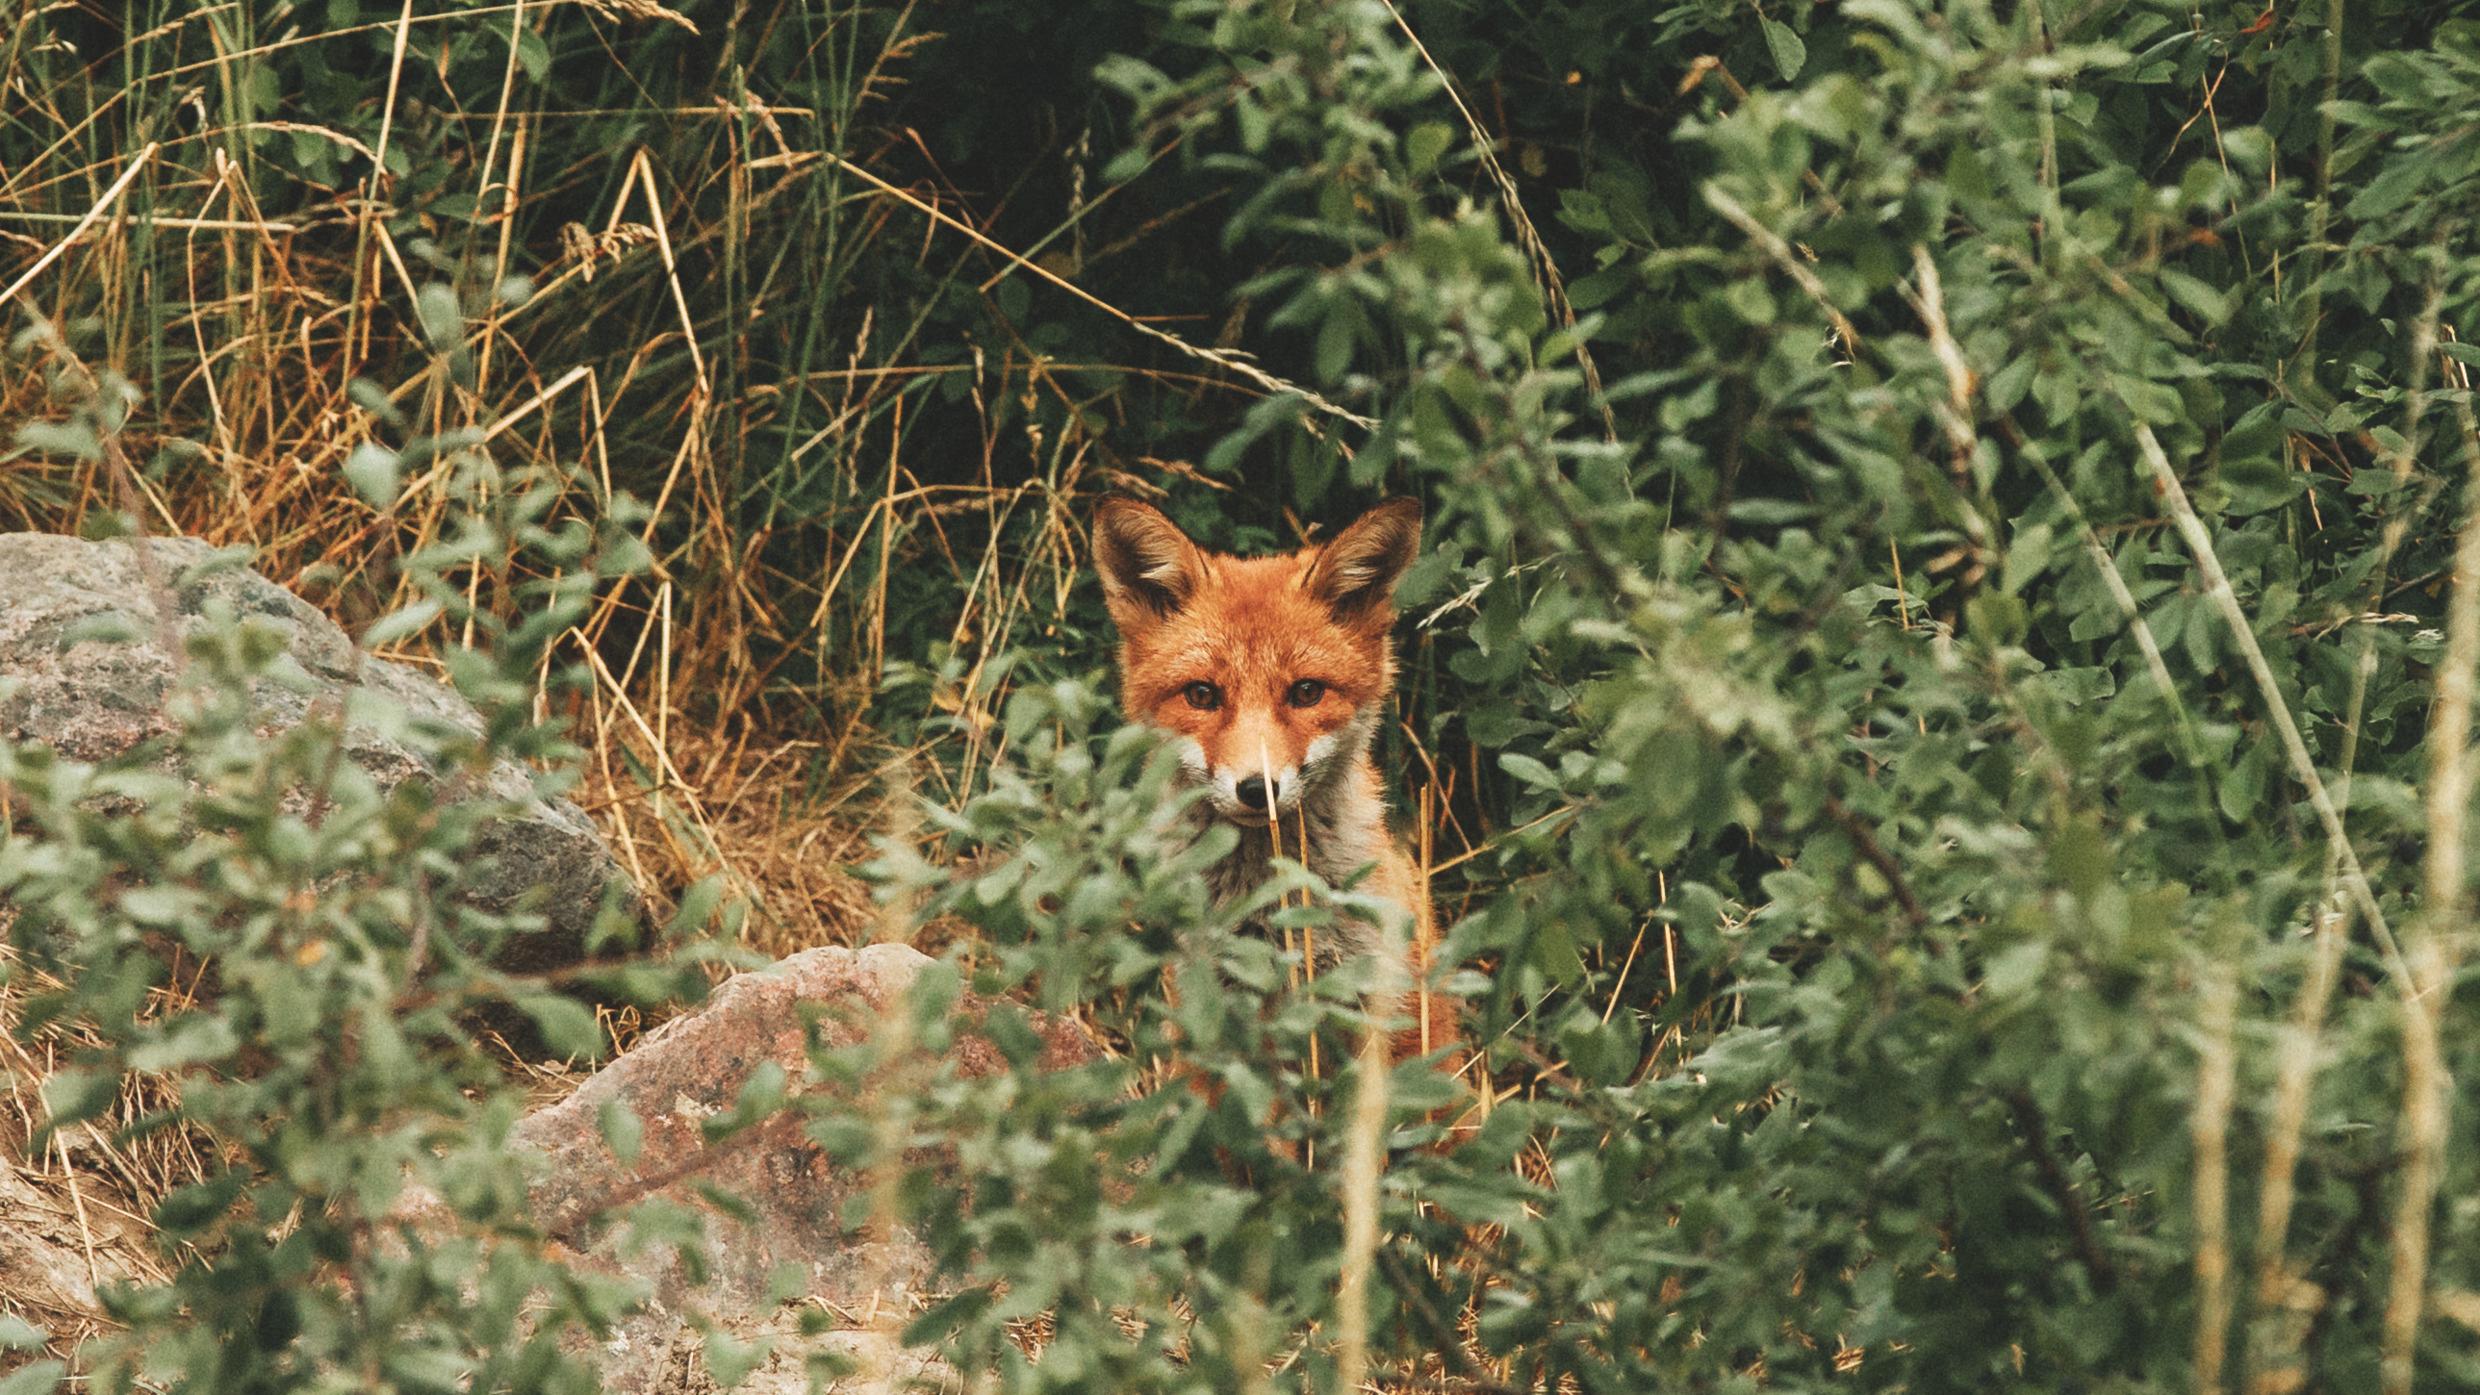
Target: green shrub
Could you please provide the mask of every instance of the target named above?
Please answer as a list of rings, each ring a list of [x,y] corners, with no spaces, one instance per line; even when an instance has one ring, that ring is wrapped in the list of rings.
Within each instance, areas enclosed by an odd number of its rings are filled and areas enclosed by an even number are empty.
[[[1480,1034],[1521,1094],[1470,1147],[1396,1157],[1377,1304],[1386,1346],[1524,1388],[2136,1389],[2457,1384],[2480,1373],[2470,1333],[2433,1313],[2472,1285],[2467,1008],[2452,1001],[2467,886],[2413,890],[2424,838],[2462,841],[2460,803],[2420,811],[2422,714],[2473,662],[2423,629],[2464,598],[2452,524],[2479,451],[2458,348],[2437,343],[2470,309],[2463,112],[2474,93],[2470,22],[2402,11],[2198,22],[2185,10],[1856,5],[1787,17],[1679,8],[1660,23],[1754,85],[1704,78],[1657,163],[1625,134],[1583,148],[1592,173],[1562,190],[1554,248],[1592,253],[1560,312],[1546,266],[1387,5],[1163,6],[1165,45],[1105,72],[1198,168],[1239,189],[1227,234],[1319,401],[1274,398],[1206,459],[1228,465],[1258,435],[1295,433],[1354,486],[1417,484],[1444,536],[1427,596],[1461,592],[1426,654],[1417,701],[1435,744],[1494,757],[1476,802],[1510,830],[1488,844],[1452,948],[1487,971]],[[1083,941],[1194,916],[1116,871],[1125,834],[1048,823],[951,903],[1053,972],[1122,959],[1152,982],[1152,938]],[[1253,1351],[1317,1353],[1338,1241],[1290,1235],[1255,1269],[1218,1233],[1195,1236],[1185,1271],[1244,1285],[1197,1312],[1254,1317]],[[1284,1203],[1261,1178],[1218,1209],[1230,1160],[1198,1153],[1185,1117],[1153,1135],[1144,1207],[1276,1235]],[[1114,1388],[1221,1388],[1198,1369],[1146,1358],[1162,1322],[1115,1347]],[[1012,1294],[1076,1245],[1051,1224],[1040,1253],[986,1247],[967,1269]],[[1632,47],[1580,57],[1600,83],[1687,64]],[[1100,1357],[1021,1369],[1008,1388],[1075,1389]],[[1108,1208],[1076,1233],[1124,1237],[1123,1267],[1167,1262]],[[1004,784],[963,814],[975,834],[1025,806]],[[1504,22],[1437,14],[1468,54]],[[1074,897],[1009,909],[1031,870]],[[1057,819],[1091,802],[1080,754]],[[967,1137],[1012,1133],[1011,1116],[967,1114]],[[2349,858],[2324,817],[2347,795]]]
[[[359,456],[357,474],[386,503],[406,458],[447,470],[460,526],[400,564],[420,601],[373,624],[365,640],[380,644],[438,618],[475,627],[479,647],[450,652],[449,677],[484,720],[478,731],[409,711],[372,685],[270,734],[258,692],[308,681],[278,633],[210,587],[213,574],[248,562],[232,549],[162,576],[160,594],[129,598],[140,613],[207,595],[164,706],[174,733],[100,762],[71,761],[35,744],[0,742],[0,786],[15,813],[0,823],[0,901],[11,913],[12,1030],[32,1042],[65,1025],[90,1045],[46,1081],[38,1154],[55,1131],[114,1118],[134,1079],[165,1082],[170,1103],[121,1127],[123,1141],[169,1127],[200,1131],[209,1161],[202,1175],[164,1197],[149,1216],[172,1278],[104,1292],[108,1315],[127,1329],[79,1352],[82,1374],[107,1390],[596,1390],[593,1371],[558,1344],[576,1326],[606,1324],[640,1296],[628,1282],[566,1269],[547,1252],[507,1146],[524,1094],[476,1022],[485,1009],[520,1011],[552,1054],[592,1061],[609,1045],[582,986],[608,1002],[673,1000],[702,986],[694,960],[646,937],[613,890],[577,964],[531,976],[497,967],[514,938],[543,931],[542,904],[492,910],[468,894],[490,855],[493,825],[562,790],[576,750],[558,724],[534,716],[538,695],[575,679],[560,649],[608,584],[643,560],[627,499],[593,520],[563,510],[568,481],[499,466],[470,440],[422,438]],[[346,753],[371,738],[391,740],[434,776],[383,788]],[[495,764],[544,762],[525,795],[493,795]],[[510,599],[511,621],[467,599],[480,570]],[[144,627],[66,636],[63,642],[153,642]],[[99,428],[87,437],[99,460],[113,436]],[[15,1378],[48,1389],[41,1364]]]
[[[650,535],[743,670],[703,718],[801,726],[866,714],[936,801],[875,867],[894,906],[973,928],[898,1037],[935,1038],[956,982],[1087,1017],[1116,1054],[1051,1075],[1003,1017],[1004,1076],[924,1079],[874,1118],[807,1102],[814,1137],[897,1182],[878,1197],[924,1233],[950,1288],[909,1334],[1011,1390],[1334,1389],[1359,1359],[1338,1347],[1359,998],[1203,902],[1166,765],[1102,700],[1100,607],[1075,585],[1080,511],[1110,485],[1165,486],[1180,522],[1217,544],[1270,546],[1382,489],[1425,499],[1433,550],[1407,581],[1405,728],[1389,753],[1426,797],[1471,1033],[1500,1098],[1477,1135],[1442,1137],[1443,1086],[1418,1064],[1394,1070],[1368,1347],[1402,1377],[1476,1389],[2448,1389],[2480,1382],[2470,999],[2465,764],[2478,557],[2461,555],[2480,445],[2468,385],[2480,28],[2466,5],[1558,4],[1529,8],[1113,0],[1062,24],[1022,6],[953,4],[921,44],[912,9],[749,8],[623,29],[576,8],[421,31],[425,92],[393,134],[390,231],[452,270],[516,272],[494,248],[616,213],[678,221],[675,252],[613,251],[594,303],[547,299],[524,347],[640,393],[609,423],[564,398],[542,413],[596,432],[623,484],[672,501]],[[420,1384],[375,1364],[392,1349],[550,1362],[509,1305],[544,1286],[543,1335],[617,1301],[538,1267],[503,1191],[445,1184],[507,1118],[470,1069],[380,1089],[345,1044],[407,985],[409,849],[452,850],[455,819],[302,842],[263,796],[318,766],[315,732],[268,749],[209,741],[262,795],[209,795],[251,880],[205,905],[296,949],[283,895],[355,867],[375,890],[337,905],[339,955],[295,1044],[185,1094],[211,1123],[320,1119],[317,1176],[271,1151],[191,1201],[206,1249],[169,1294],[127,1299],[143,1327],[302,1373]],[[373,147],[395,7],[342,5],[358,45],[254,44],[280,17],[236,17],[220,129],[269,209],[316,211],[354,146],[257,119],[304,112]],[[162,897],[201,856],[174,818],[81,803],[94,776],[13,754],[37,827],[0,848],[0,891],[95,946],[138,938],[115,869]],[[146,983],[121,966],[46,1011],[85,1013],[148,1063],[274,1047],[245,973],[194,1038],[126,1020]],[[397,1166],[433,1169],[496,1268],[472,1291],[368,1239]],[[518,83],[544,114],[535,160],[583,172],[492,223],[464,184],[498,94]],[[447,1009],[502,987],[473,961],[393,1027],[411,1060],[461,1059]],[[163,304],[103,327],[117,361],[168,377],[198,364]],[[523,689],[551,635],[525,623],[483,685],[522,751]],[[172,122],[170,30],[120,59],[150,121]],[[132,256],[160,296],[190,255],[159,241]],[[100,168],[157,128],[82,125]],[[362,272],[374,213],[319,248]],[[369,1283],[303,1287],[311,1264],[361,1264]],[[819,1061],[829,1075],[871,1068],[885,1044]]]

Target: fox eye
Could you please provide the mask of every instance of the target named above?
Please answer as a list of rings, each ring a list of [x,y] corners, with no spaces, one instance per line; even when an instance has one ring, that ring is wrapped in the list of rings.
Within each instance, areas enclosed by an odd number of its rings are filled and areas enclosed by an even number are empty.
[[[1308,708],[1316,706],[1327,691],[1327,685],[1320,680],[1302,679],[1292,685],[1287,695],[1290,705],[1299,708]]]
[[[1201,711],[1213,711],[1222,704],[1222,691],[1214,684],[1202,681],[1188,683],[1182,691],[1184,698],[1191,707]]]

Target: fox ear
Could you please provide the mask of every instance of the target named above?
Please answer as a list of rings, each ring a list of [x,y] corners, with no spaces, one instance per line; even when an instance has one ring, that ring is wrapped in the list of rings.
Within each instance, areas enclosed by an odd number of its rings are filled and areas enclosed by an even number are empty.
[[[1326,602],[1340,619],[1386,610],[1396,585],[1417,555],[1421,533],[1421,508],[1416,500],[1401,498],[1385,501],[1369,509],[1319,551],[1303,581],[1308,592]]]
[[[1137,501],[1113,498],[1102,502],[1095,517],[1093,552],[1110,614],[1123,633],[1174,613],[1186,602],[1196,583],[1204,559],[1194,544],[1159,510]]]

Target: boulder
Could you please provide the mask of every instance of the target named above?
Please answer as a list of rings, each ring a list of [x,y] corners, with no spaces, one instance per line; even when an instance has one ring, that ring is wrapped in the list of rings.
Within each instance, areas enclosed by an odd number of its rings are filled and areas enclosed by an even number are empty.
[[[196,539],[93,540],[46,534],[0,534],[0,739],[46,745],[69,759],[101,762],[174,730],[163,704],[183,661],[166,644],[204,629],[208,605],[219,598],[236,615],[273,631],[284,644],[277,675],[255,683],[251,699],[262,730],[282,730],[303,722],[313,710],[340,711],[345,694],[356,691],[390,700],[413,721],[482,730],[481,717],[451,687],[405,664],[369,655],[320,611],[256,572],[235,568],[189,574],[216,550]],[[514,949],[506,966],[530,970],[574,959],[609,889],[634,908],[636,897],[599,832],[573,803],[533,797],[530,771],[505,759],[493,767],[480,792],[519,803],[525,811],[486,829],[470,895],[485,910],[504,910],[531,892],[548,919],[548,933]],[[384,789],[439,776],[422,753],[387,735],[356,726],[347,731],[346,755]]]
[[[735,1340],[763,1344],[764,1354],[729,1390],[735,1395],[962,1395],[969,1387],[958,1372],[929,1354],[905,1347],[885,1330],[854,1329],[807,1336],[788,1313],[765,1319],[724,1323]],[[634,1395],[721,1395],[724,1389],[689,1343],[674,1349],[671,1363],[649,1387],[606,1386],[611,1390],[628,1390]],[[829,1356],[841,1373],[813,1392],[809,1379],[809,1358],[814,1355]]]
[[[904,1231],[856,1235],[842,1220],[873,1179],[841,1169],[803,1130],[801,1113],[785,1111],[715,1144],[701,1126],[731,1108],[754,1073],[773,1062],[797,1090],[808,1068],[807,1032],[831,1049],[856,1045],[903,1012],[902,998],[929,959],[907,945],[883,944],[860,949],[818,948],[725,981],[700,1010],[664,1025],[560,1101],[521,1120],[515,1138],[539,1163],[530,1197],[546,1233],[589,1266],[653,1280],[653,1301],[610,1336],[600,1353],[606,1389],[624,1392],[670,1390],[697,1364],[691,1314],[737,1331],[788,1334],[792,1327],[773,1311],[788,1274],[800,1298],[838,1312],[887,1314],[884,1331],[830,1335],[822,1349],[883,1356],[864,1365],[937,1380],[917,1363],[907,1367],[882,1338],[906,1317],[913,1294],[930,1273],[930,1256]],[[624,1225],[602,1224],[609,1213],[652,1197],[703,1210],[707,1237],[696,1264],[636,1248]],[[990,1005],[968,994],[956,1002],[950,1060],[962,1074],[981,1077],[1004,1069],[1004,1058],[976,1029]],[[1095,1059],[1098,1051],[1072,1022],[1032,1014],[1045,1069],[1061,1069]],[[624,1163],[605,1144],[602,1118],[616,1104],[641,1124],[639,1151]],[[861,1107],[877,1092],[899,1090],[929,1062],[897,1056],[887,1069],[897,1077],[863,1081]],[[709,1186],[741,1200],[747,1211],[736,1219],[705,1205],[701,1191]],[[786,1339],[776,1364],[789,1380],[800,1343]],[[864,1375],[848,1388],[873,1389]]]
[[[122,1193],[90,1174],[82,1185],[66,1170],[56,1173],[13,1159],[13,1140],[0,1136],[0,1315],[14,1316],[47,1333],[64,1352],[82,1338],[108,1326],[96,1288],[101,1285],[160,1278],[149,1262],[150,1239],[145,1226],[130,1216]],[[0,1351],[0,1376],[32,1358]]]

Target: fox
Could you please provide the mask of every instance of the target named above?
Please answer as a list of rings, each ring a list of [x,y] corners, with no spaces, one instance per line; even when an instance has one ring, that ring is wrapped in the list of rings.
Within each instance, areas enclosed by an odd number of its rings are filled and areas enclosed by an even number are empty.
[[[1271,556],[1243,557],[1202,548],[1158,509],[1136,500],[1112,497],[1097,506],[1091,552],[1118,640],[1117,665],[1123,714],[1171,738],[1185,783],[1204,792],[1194,812],[1201,830],[1220,820],[1236,826],[1239,842],[1209,874],[1211,895],[1225,905],[1262,887],[1277,855],[1296,855],[1323,879],[1339,885],[1368,869],[1360,890],[1400,911],[1401,929],[1343,917],[1319,950],[1322,961],[1376,957],[1380,982],[1410,994],[1394,1055],[1425,1053],[1448,1032],[1443,1005],[1424,989],[1437,932],[1422,870],[1390,828],[1373,746],[1396,686],[1394,588],[1417,557],[1423,520],[1417,500],[1379,502],[1323,544]]]

